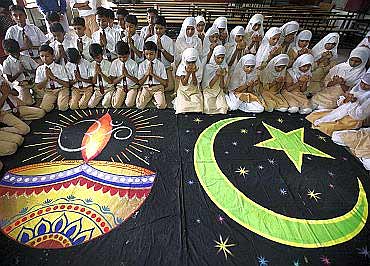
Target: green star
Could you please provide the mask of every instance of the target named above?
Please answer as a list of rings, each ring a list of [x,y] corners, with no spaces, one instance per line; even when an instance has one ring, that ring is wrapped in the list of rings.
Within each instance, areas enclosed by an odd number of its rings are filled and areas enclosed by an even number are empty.
[[[303,154],[308,154],[321,157],[327,158],[334,159],[333,157],[305,143],[304,142],[304,128],[300,128],[286,133],[265,123],[263,124],[269,132],[272,138],[257,144],[254,146],[284,151],[289,158],[294,164],[298,171],[301,172],[302,165],[303,161]]]

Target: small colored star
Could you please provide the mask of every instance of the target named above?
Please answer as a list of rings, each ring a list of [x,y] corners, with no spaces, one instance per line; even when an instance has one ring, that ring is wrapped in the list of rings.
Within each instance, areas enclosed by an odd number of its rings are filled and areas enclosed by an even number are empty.
[[[279,118],[278,120],[277,118],[277,122],[282,123],[285,121],[281,118]]]
[[[242,129],[239,131],[243,134],[247,134],[248,132],[248,130],[246,129]]]
[[[231,247],[236,246],[236,244],[228,244],[229,238],[228,236],[225,241],[223,240],[221,235],[219,235],[220,242],[215,240],[213,241],[217,244],[214,247],[218,248],[217,254],[219,254],[220,251],[223,251],[225,258],[227,261],[228,254],[232,256],[233,256],[232,252],[228,249]]]
[[[238,143],[236,142],[232,142],[233,147],[234,146],[237,146]]]
[[[262,170],[263,169],[265,168],[261,165],[259,165],[258,168]]]
[[[185,152],[188,153],[189,153],[190,150],[189,149],[185,149]]]
[[[225,154],[228,155],[230,153],[227,151],[225,151]]]
[[[223,216],[219,215],[218,214],[217,221],[222,224],[223,224],[225,218]]]
[[[196,118],[192,121],[195,122],[198,124],[202,122],[204,120],[201,120],[201,119],[197,117],[198,118]]]
[[[331,263],[328,257],[324,256],[320,256],[322,257],[320,258],[324,265],[330,265]]]
[[[342,157],[343,160],[346,161],[349,159],[346,157]]]
[[[367,246],[364,247],[359,249],[358,247],[358,251],[359,250],[358,254],[361,255],[365,256],[365,258],[369,257],[369,252]]]
[[[263,132],[259,130],[255,132],[258,134],[261,134]]]
[[[186,130],[186,133],[189,133],[190,131],[191,130]]]
[[[275,163],[275,160],[273,159],[268,159],[268,162],[272,165],[276,164]]]
[[[300,266],[299,260],[297,260],[293,262],[293,265],[296,266]]]
[[[284,196],[288,194],[287,193],[286,189],[282,188],[280,190],[280,194]]]
[[[201,220],[200,219],[196,219],[196,221],[199,225],[201,222]]]
[[[336,175],[332,172],[330,171],[328,172],[329,176],[334,177]]]
[[[312,160],[312,157],[308,156],[307,157],[308,160]]]
[[[327,142],[326,137],[324,136],[318,135],[318,139],[323,141],[326,142]]]
[[[312,192],[309,188],[308,193],[307,195],[311,198],[310,199],[314,198],[317,203],[318,199],[322,199],[318,196],[322,194],[323,193],[315,193],[315,192],[313,189]]]
[[[260,266],[268,266],[268,262],[269,262],[267,259],[262,256],[261,256],[257,257],[257,258],[259,265]]]
[[[247,169],[244,168],[246,167],[241,167],[241,166],[234,172],[238,173],[243,176],[244,179],[245,175],[248,175],[249,174],[249,170]]]
[[[188,183],[189,185],[193,185],[194,183],[194,181],[193,180],[189,180]]]
[[[336,188],[335,187],[333,184],[329,184],[329,187],[332,189]]]

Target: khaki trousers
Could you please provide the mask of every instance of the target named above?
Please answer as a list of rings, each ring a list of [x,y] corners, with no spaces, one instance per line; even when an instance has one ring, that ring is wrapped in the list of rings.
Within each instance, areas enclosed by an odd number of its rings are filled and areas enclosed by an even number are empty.
[[[9,112],[0,111],[0,122],[6,125],[5,127],[0,128],[0,132],[4,132],[4,131],[21,135],[25,135],[29,133],[30,131],[30,127],[23,121],[11,113]],[[25,108],[19,108],[20,112]],[[4,139],[0,137],[0,141]]]
[[[44,112],[49,112],[53,110],[56,102],[58,110],[62,111],[66,111],[68,109],[69,99],[69,89],[64,87],[61,88],[57,89],[45,89],[45,92],[41,103],[39,107],[46,111]]]
[[[162,85],[156,85],[149,87],[151,86],[143,85],[141,89],[139,93],[138,92],[137,100],[136,104],[138,109],[144,109],[148,103],[152,98],[154,98],[156,107],[159,109],[163,109],[166,108],[166,102],[164,92],[164,86]]]
[[[90,99],[88,103],[88,107],[91,108],[95,108],[99,103],[102,99],[102,106],[105,108],[110,108],[111,106],[112,97],[114,92],[114,90],[113,88],[105,89],[103,94],[101,93],[99,88],[94,90],[93,94]]]
[[[21,145],[22,145],[24,139],[21,135],[14,133],[3,131],[0,130],[0,156],[5,156],[13,154],[17,151],[17,148]]]
[[[88,107],[88,103],[93,93],[93,88],[91,85],[90,87],[82,88],[83,89],[73,87],[71,93],[71,98],[69,103],[70,109],[74,110],[79,109],[85,109]]]
[[[27,105],[31,105],[35,102],[34,101],[31,94],[30,90],[30,86],[24,86],[16,85],[15,84],[14,89],[18,91],[19,95],[18,96],[19,99]]]
[[[167,77],[168,81],[168,85],[167,86],[164,90],[165,92],[172,91],[174,90],[175,86],[175,80],[174,76],[173,69],[174,68],[170,67],[166,69]]]
[[[129,88],[127,92],[125,91],[123,87],[119,86],[117,86],[117,88],[114,93],[112,99],[112,107],[115,108],[122,108],[124,102],[126,106],[130,108],[134,106],[135,106],[137,94],[137,89],[135,88]]]

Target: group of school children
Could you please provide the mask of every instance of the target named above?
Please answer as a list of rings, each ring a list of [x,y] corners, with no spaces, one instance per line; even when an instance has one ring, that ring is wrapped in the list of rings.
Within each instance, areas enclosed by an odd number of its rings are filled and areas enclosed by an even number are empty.
[[[331,32],[310,49],[312,34],[309,30],[300,30],[298,22],[289,22],[280,27],[273,27],[264,32],[262,15],[257,14],[252,17],[246,27],[236,26],[229,34],[226,17],[218,17],[205,32],[206,22],[203,17],[189,17],[184,20],[176,42],[166,35],[166,18],[158,15],[155,9],[148,9],[147,19],[148,25],[138,31],[138,19],[121,7],[116,13],[101,6],[96,11],[97,30],[87,26],[83,17],[74,17],[71,24],[73,30],[67,31],[60,22],[57,13],[48,15],[49,28],[47,36],[36,26],[28,23],[25,10],[17,5],[9,7],[16,24],[8,29],[3,46],[8,57],[3,63],[0,81],[0,123],[7,125],[0,128],[0,156],[13,154],[23,142],[23,136],[31,130],[23,120],[39,119],[56,107],[59,111],[100,107],[109,108],[145,108],[151,101],[158,109],[164,109],[171,103],[177,114],[191,112],[210,114],[224,114],[231,110],[259,113],[265,111],[275,111],[308,114],[307,119],[313,123],[313,127],[331,136],[336,143],[352,147],[354,153],[364,160],[370,157],[370,132],[367,128],[356,131],[370,115],[370,72],[365,73],[370,53],[370,32],[352,52],[345,63],[336,64],[339,35]],[[361,137],[361,143],[357,143],[359,133]]]

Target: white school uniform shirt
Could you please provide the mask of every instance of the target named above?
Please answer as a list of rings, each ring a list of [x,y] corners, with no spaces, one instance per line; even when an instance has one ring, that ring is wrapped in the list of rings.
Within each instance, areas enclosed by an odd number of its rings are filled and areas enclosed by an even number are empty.
[[[91,15],[95,15],[97,6],[96,0],[88,0],[89,4],[88,4],[91,9],[87,10],[82,10],[78,9],[79,16],[82,17],[86,17]],[[70,0],[70,5],[72,8],[74,4],[79,3],[84,3],[87,1],[85,0]]]
[[[66,33],[64,37],[64,39],[62,43],[61,43],[57,40],[52,41],[49,45],[49,46],[53,48],[54,52],[55,58],[59,56],[59,45],[62,45],[64,49],[65,53],[66,52],[68,48],[74,48],[73,37],[71,34]],[[60,64],[63,66],[67,63],[64,59],[62,59]]]
[[[131,76],[136,77],[138,73],[138,66],[136,62],[130,58],[125,62],[125,63],[118,59],[115,59],[112,63],[110,69],[110,76],[117,77],[122,75],[122,70],[123,64],[124,64],[128,72]],[[126,77],[127,85],[128,88],[131,88],[137,84],[129,78]],[[117,84],[123,86],[123,79],[121,82]]]
[[[92,39],[85,35],[81,37],[83,46],[83,49],[82,54],[84,58],[85,59],[91,62],[93,61],[92,57],[91,57],[89,52],[89,48],[92,42]],[[78,49],[78,41],[80,37],[76,36],[78,35],[73,35],[73,41],[72,39],[73,47],[77,49]]]
[[[140,31],[140,35],[144,40],[146,36],[149,31],[149,25],[142,27]],[[154,24],[153,26],[153,34],[155,33]]]
[[[0,110],[5,112],[12,111],[12,109],[9,104],[8,104],[6,100],[3,105],[4,106],[1,106]],[[17,103],[15,98],[17,97],[8,97],[8,101],[9,99],[14,105],[15,106],[17,107],[18,105],[18,103]],[[1,91],[0,90],[0,99],[3,95]],[[1,81],[0,83],[1,85]]]
[[[13,76],[18,73],[21,68],[21,64],[25,70],[29,72],[29,75],[27,76],[23,73],[13,82],[14,84],[20,82],[20,81],[29,80],[32,78],[34,78],[34,74],[30,73],[32,71],[37,69],[38,65],[31,57],[23,55],[20,55],[18,59],[10,55],[4,60],[3,65],[3,72],[4,74]]]
[[[152,61],[153,65],[153,70],[154,74],[158,76],[163,79],[167,79],[167,75],[166,70],[164,64],[157,59],[155,59]],[[146,73],[150,63],[147,59],[140,63],[138,71],[138,78],[139,80],[144,77],[145,73]],[[152,85],[160,85],[160,82],[156,79],[153,76]],[[143,85],[150,85],[149,82],[149,76],[145,81]]]
[[[166,35],[164,35],[160,38],[161,40],[162,46],[167,52],[173,56],[174,54],[174,43],[172,39]],[[167,60],[163,54],[162,52],[161,55],[160,61],[164,64],[166,69],[170,67],[172,63]],[[155,34],[147,39],[146,41],[152,41],[157,44],[157,35]]]
[[[36,71],[35,82],[35,83],[39,83],[43,81],[45,79],[46,75],[46,67],[49,67],[51,71],[57,78],[67,82],[69,81],[67,73],[65,67],[54,62],[49,65],[44,64],[39,66]],[[62,85],[55,81],[54,82],[55,88],[60,88],[63,86]],[[46,89],[50,89],[50,81],[48,81],[45,87]]]
[[[107,41],[107,43],[106,48],[111,52],[112,56],[112,58],[116,58],[115,47],[116,44],[120,39],[119,33],[115,30],[109,27],[108,27],[104,29]],[[104,32],[103,31],[100,27],[100,29],[92,34],[92,43],[96,43],[100,44],[100,34]]]
[[[48,39],[45,35],[39,28],[32,24],[26,24],[23,28],[17,25],[14,25],[9,28],[6,33],[5,39],[12,39],[16,40],[19,44],[21,49],[24,47],[23,36],[23,30],[24,28],[26,34],[31,41],[34,46],[39,46],[44,43],[45,43],[49,40]],[[34,57],[38,57],[39,53],[38,54],[38,49],[33,49],[33,55]],[[21,54],[25,55],[29,55],[29,54],[28,50],[26,50],[21,52]]]
[[[82,58],[79,64],[78,65],[81,77],[85,79],[91,78],[92,77],[91,64],[90,62]],[[74,80],[75,78],[75,76],[76,64],[69,62],[68,61],[65,67],[69,80]],[[84,82],[82,82],[82,86],[85,88],[91,86],[92,86],[92,84]],[[77,81],[73,86],[75,88],[79,88],[78,83]]]
[[[110,72],[111,62],[105,59],[104,59],[100,62],[100,66],[102,71],[104,75],[108,77],[110,76]],[[91,64],[91,72],[92,76],[95,76],[95,69],[97,62],[95,61],[94,60]],[[103,85],[105,88],[111,85],[102,78]],[[97,88],[99,88],[99,84],[98,79],[94,85]]]
[[[136,48],[137,49],[142,52],[143,52],[144,43],[144,39],[139,35],[136,32],[131,38],[133,39],[133,43]],[[144,60],[144,57],[138,57],[136,53],[134,56],[134,60],[139,64],[140,63]],[[128,39],[127,31],[125,34],[125,38],[124,36],[123,41],[127,42],[127,37]]]

